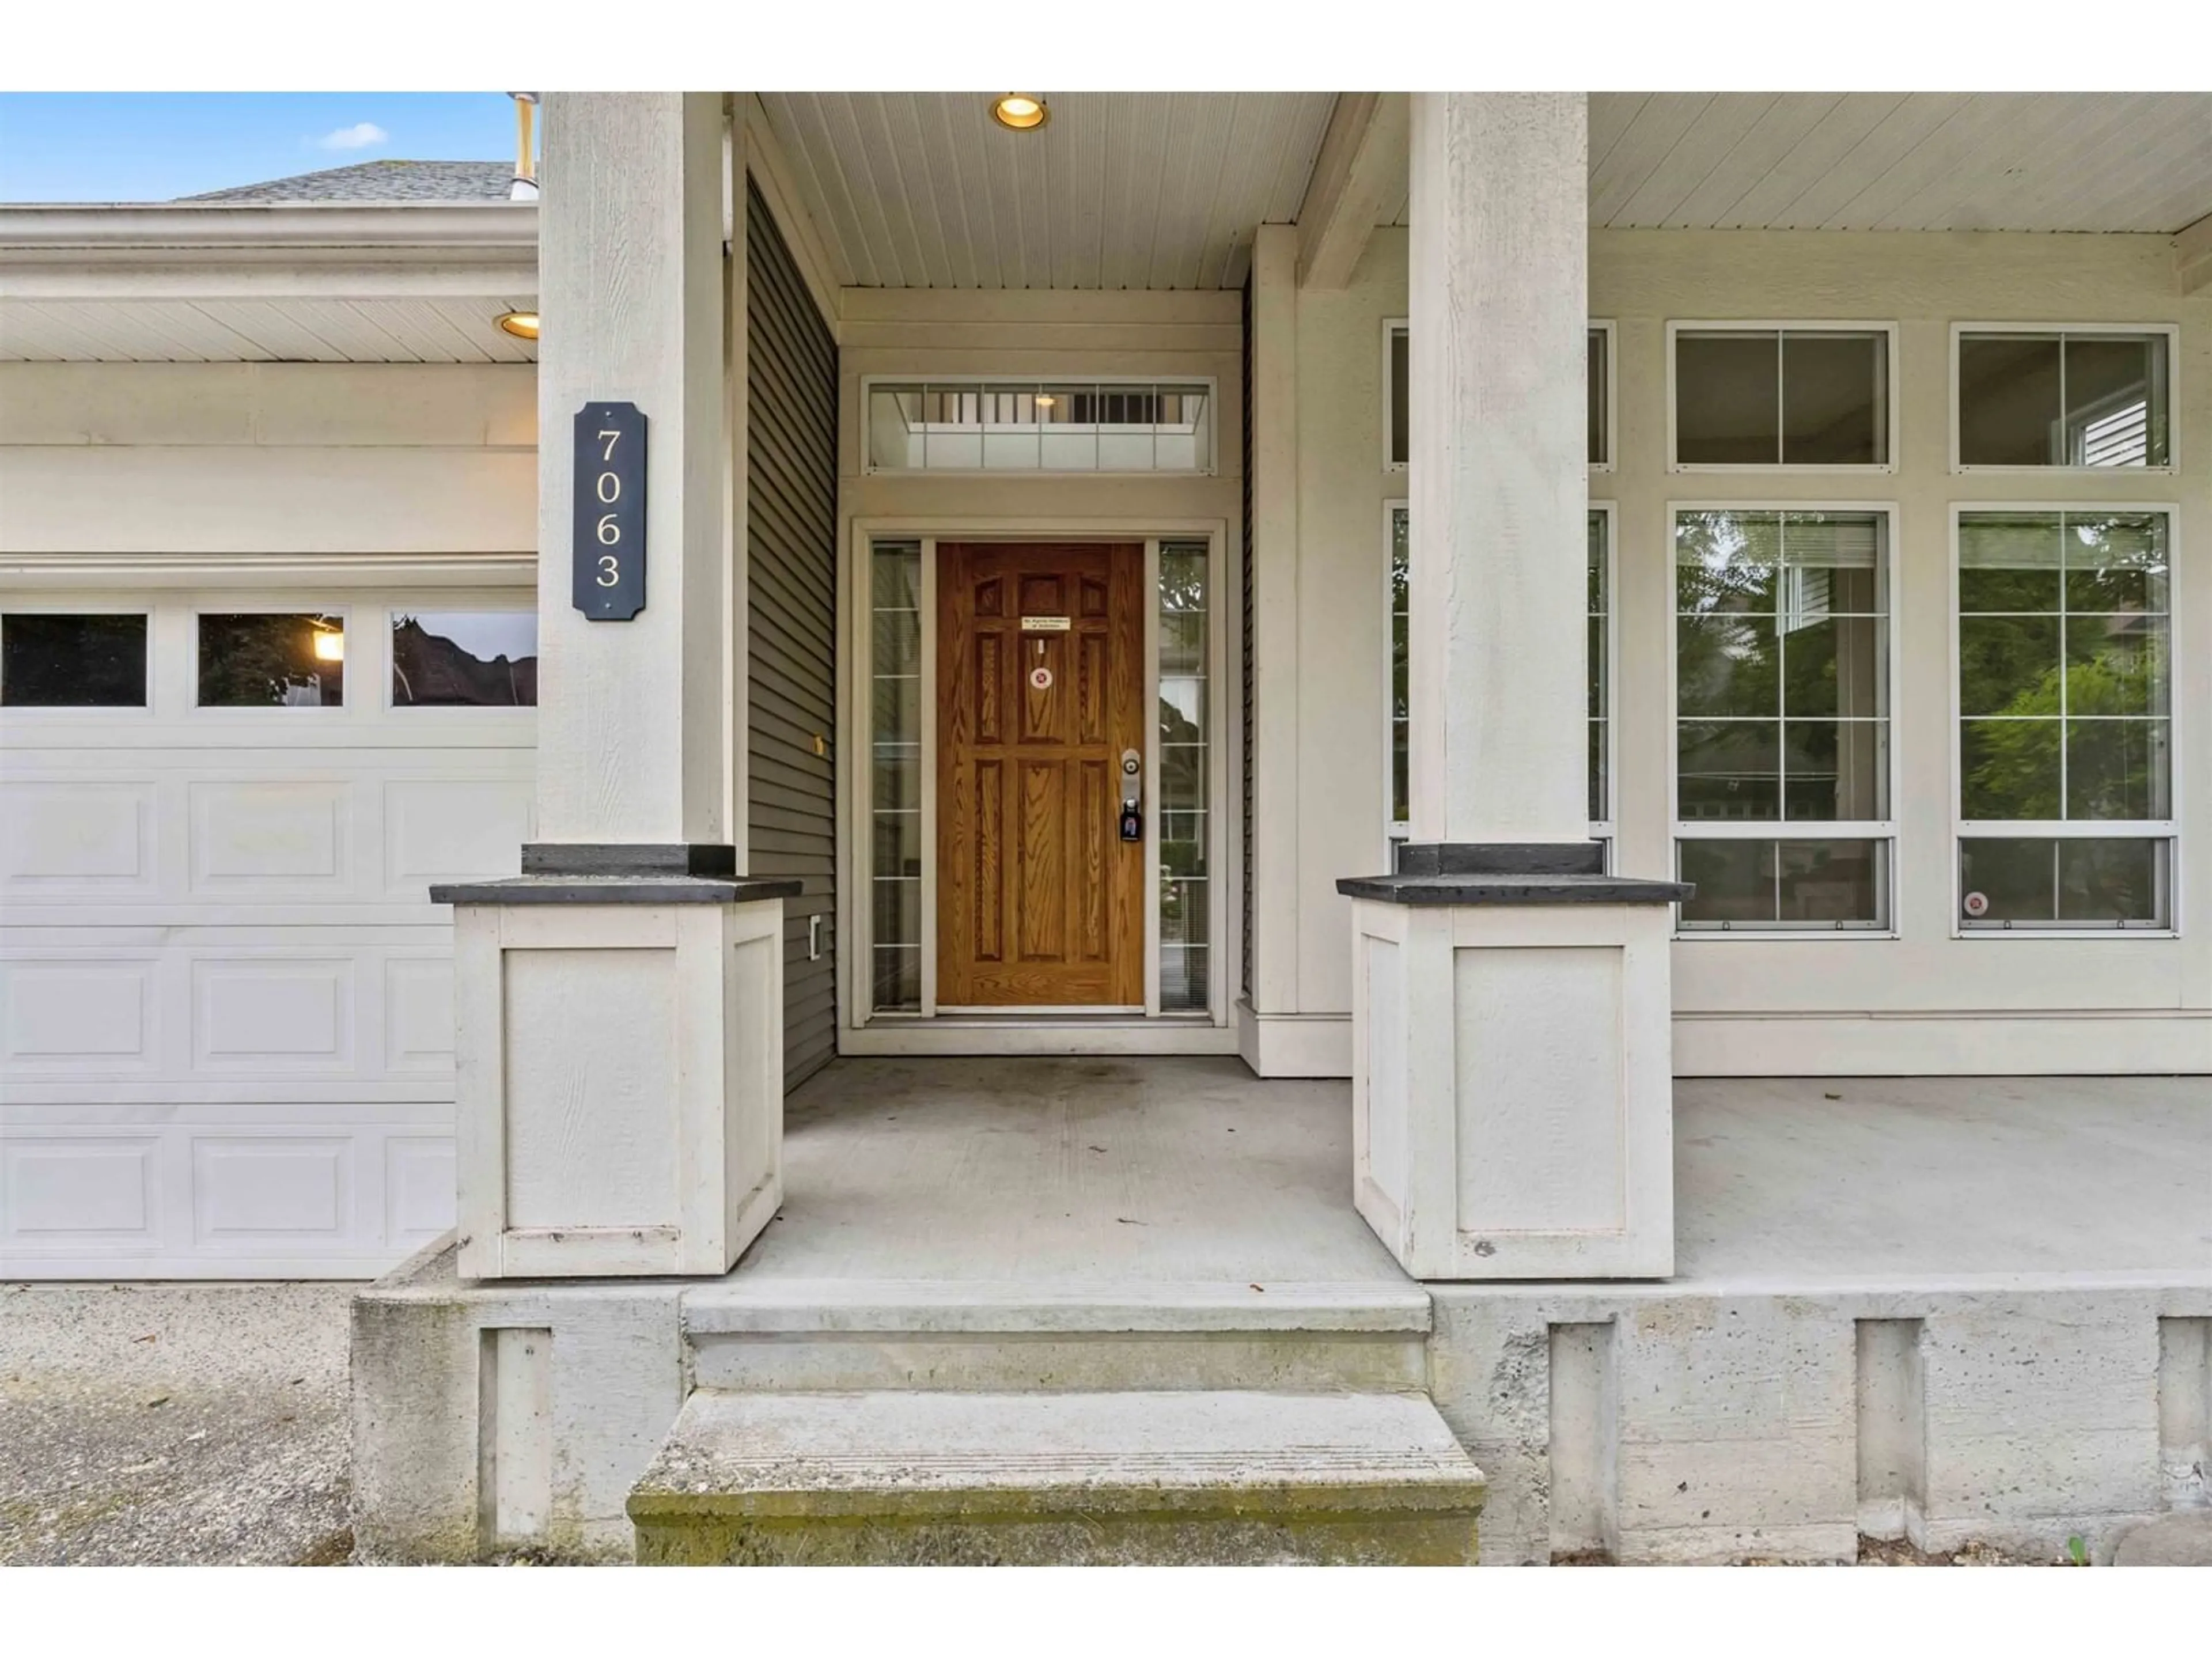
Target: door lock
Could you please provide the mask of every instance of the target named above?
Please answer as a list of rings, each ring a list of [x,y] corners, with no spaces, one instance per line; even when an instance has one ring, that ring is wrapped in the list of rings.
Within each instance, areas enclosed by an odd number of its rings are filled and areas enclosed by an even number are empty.
[[[1142,789],[1142,757],[1136,749],[1126,749],[1121,756],[1121,768],[1122,778],[1121,799],[1119,818],[1119,838],[1125,842],[1139,842],[1144,836],[1141,805]]]

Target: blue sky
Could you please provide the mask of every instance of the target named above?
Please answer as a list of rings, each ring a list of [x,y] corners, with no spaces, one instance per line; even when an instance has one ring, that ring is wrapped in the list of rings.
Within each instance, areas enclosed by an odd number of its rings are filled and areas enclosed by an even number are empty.
[[[502,91],[477,93],[0,94],[0,202],[156,201],[375,159],[501,160],[513,156],[514,139],[514,106]]]

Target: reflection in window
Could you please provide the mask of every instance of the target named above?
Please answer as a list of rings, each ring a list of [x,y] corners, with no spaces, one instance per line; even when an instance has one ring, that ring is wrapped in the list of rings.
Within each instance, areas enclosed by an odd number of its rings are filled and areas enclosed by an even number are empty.
[[[395,707],[456,706],[534,706],[537,702],[537,617],[534,611],[392,612],[392,701]]]
[[[202,613],[198,618],[198,704],[203,707],[335,707],[342,705],[345,636],[343,617],[314,613]]]
[[[1676,516],[1676,825],[1682,878],[1700,884],[1680,913],[1683,927],[1885,927],[1887,917],[1886,866],[1890,815],[1887,519],[1880,513],[1685,511]],[[1849,827],[1811,835],[1783,828],[1801,824]]]
[[[1410,451],[1410,361],[1408,325],[1401,321],[1387,325],[1387,452],[1389,466],[1406,466]],[[1609,443],[1611,388],[1607,327],[1592,326],[1586,334],[1587,464],[1595,467],[1611,465]]]
[[[1106,383],[1023,381],[992,384],[871,383],[867,395],[869,467],[877,471],[1205,472],[1212,470],[1211,394],[1205,383]]]
[[[1204,1012],[1208,1007],[1209,904],[1207,833],[1211,802],[1206,698],[1210,685],[1208,550],[1206,543],[1167,542],[1159,548],[1158,805],[1160,1006],[1163,1012]]]
[[[1958,526],[1957,649],[1961,924],[1970,927],[2170,925],[2167,893],[2172,804],[2170,593],[2166,515],[2156,512],[1962,512]],[[2160,833],[2132,836],[2085,826],[2156,825]]]
[[[1674,335],[1675,463],[1683,466],[1863,466],[1888,462],[1888,333],[1879,330],[1809,329],[1775,330],[1686,329]]]
[[[148,618],[143,614],[73,614],[13,611],[0,617],[0,707],[146,707]]]
[[[870,893],[872,950],[872,1007],[877,1011],[918,1012],[921,1006],[921,889],[923,866],[921,801],[921,555],[918,542],[873,543],[870,579]]]
[[[2167,339],[2164,333],[2088,333],[1991,331],[1961,333],[1958,348],[1959,460],[1961,465],[2119,468],[2170,465]]]

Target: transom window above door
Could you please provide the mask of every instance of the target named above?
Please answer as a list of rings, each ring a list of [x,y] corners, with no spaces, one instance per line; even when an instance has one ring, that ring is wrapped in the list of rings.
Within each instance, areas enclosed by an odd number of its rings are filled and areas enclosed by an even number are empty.
[[[871,472],[957,471],[1066,473],[1209,473],[1213,471],[1212,386],[1206,381],[1026,380],[870,380],[865,382],[867,465]]]
[[[1675,469],[1891,469],[1894,450],[1895,329],[1888,325],[1857,323],[1753,324],[1669,323],[1671,465]]]

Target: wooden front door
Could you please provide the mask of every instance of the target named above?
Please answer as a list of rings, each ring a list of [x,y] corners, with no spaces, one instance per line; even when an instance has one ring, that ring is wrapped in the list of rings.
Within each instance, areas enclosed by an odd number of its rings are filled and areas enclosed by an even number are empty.
[[[1122,754],[1143,751],[1143,550],[1139,545],[939,544],[938,1006],[941,1006],[1134,1007],[1143,1004],[1143,844],[1119,838]]]

